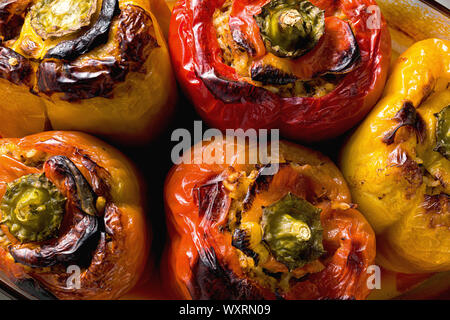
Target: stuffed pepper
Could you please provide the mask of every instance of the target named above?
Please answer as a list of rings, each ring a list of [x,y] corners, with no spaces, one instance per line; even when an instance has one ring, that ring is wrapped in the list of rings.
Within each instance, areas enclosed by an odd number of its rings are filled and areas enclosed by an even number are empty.
[[[450,209],[449,205],[450,181],[450,41],[435,39],[428,39],[415,44],[399,57],[392,72],[382,99],[362,125],[353,135],[343,150],[341,164],[343,172],[350,186],[354,199],[373,227],[377,235],[378,260],[386,268],[394,271],[406,273],[421,273],[443,271],[450,271]]]
[[[15,285],[37,298],[82,299],[112,299],[120,297],[136,284],[144,268],[147,258],[149,237],[141,199],[141,187],[134,169],[122,154],[96,139],[85,134],[68,132],[47,132],[18,139],[0,139],[0,273]]]
[[[382,92],[385,82],[390,59],[390,37],[386,24],[373,0],[311,0],[214,0],[202,1],[180,0],[173,9],[169,35],[169,43],[172,59],[179,81],[200,115],[211,126],[224,130],[230,128],[280,128],[282,135],[297,140],[316,141],[337,136],[358,123],[374,105]]]
[[[165,17],[169,12],[164,0],[75,0],[71,1],[53,0],[10,0],[0,4],[0,100],[0,117],[2,121],[0,132],[1,137],[18,137],[51,129],[84,131],[128,143],[139,143],[153,137],[162,127],[170,115],[175,101],[176,93],[169,55],[162,29],[158,23],[157,16]]]
[[[271,165],[241,164],[240,159],[245,159],[245,146],[228,141],[214,150],[238,149],[228,163],[216,153],[213,159],[204,158],[203,164],[182,164],[174,166],[167,178],[165,188],[165,199],[171,243],[167,253],[167,282],[178,298],[189,299],[364,299],[370,291],[368,266],[372,264],[375,257],[375,236],[369,224],[351,202],[350,194],[342,175],[330,160],[317,152],[286,142],[279,144],[279,162]],[[203,154],[208,154],[211,144],[202,146]],[[217,162],[209,160],[224,160]]]

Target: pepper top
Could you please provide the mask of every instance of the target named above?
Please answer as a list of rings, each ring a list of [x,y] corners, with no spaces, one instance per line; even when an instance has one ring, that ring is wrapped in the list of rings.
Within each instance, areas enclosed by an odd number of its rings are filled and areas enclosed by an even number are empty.
[[[261,8],[261,13],[254,17],[260,29],[261,34],[267,50],[277,56],[288,58],[298,58],[314,48],[324,33],[325,27],[325,22],[324,11],[315,6],[311,2],[304,0],[273,0]]]
[[[22,243],[29,242],[42,241],[55,236],[59,228],[63,217],[65,204],[66,200],[54,184],[46,178],[44,174],[31,174],[22,177],[8,184],[6,192],[1,202],[0,207],[2,218],[0,224],[6,224],[11,234]]]
[[[322,243],[322,228],[320,218],[321,209],[317,208],[307,201],[290,193],[277,202],[263,209],[262,225],[264,232],[263,238],[267,243],[276,260],[286,265],[291,270],[301,267],[319,258],[325,252]]]

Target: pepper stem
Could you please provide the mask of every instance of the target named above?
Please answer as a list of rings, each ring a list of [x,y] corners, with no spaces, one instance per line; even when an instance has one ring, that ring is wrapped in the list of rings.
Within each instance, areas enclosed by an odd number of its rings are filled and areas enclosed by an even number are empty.
[[[294,195],[289,193],[279,201],[263,209],[263,213],[262,224],[264,232],[263,238],[266,242],[276,259],[287,266],[291,270],[301,267],[319,258],[324,252],[322,241],[322,229],[320,219],[320,215],[321,209],[317,208],[307,201]]]
[[[44,174],[31,174],[20,178],[8,184],[7,190],[1,202],[0,207],[2,219],[0,222],[6,224],[11,234],[21,242],[29,242],[45,240],[56,235],[61,223],[64,211],[65,199],[53,183],[46,178]]]
[[[267,50],[280,57],[295,58],[305,54],[314,48],[324,32],[325,24],[324,12],[308,1],[304,0],[273,0],[261,8],[261,13],[254,17],[258,25]]]

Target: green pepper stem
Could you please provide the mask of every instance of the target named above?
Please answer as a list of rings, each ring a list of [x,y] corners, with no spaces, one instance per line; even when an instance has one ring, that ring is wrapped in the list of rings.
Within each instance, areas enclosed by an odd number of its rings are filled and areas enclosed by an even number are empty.
[[[324,12],[308,1],[304,0],[273,0],[261,8],[261,13],[254,17],[258,25],[267,50],[280,57],[295,58],[305,54],[314,48],[323,34],[325,27],[325,23]]]
[[[56,235],[63,217],[65,203],[65,199],[53,183],[46,178],[44,174],[31,174],[20,178],[8,184],[7,190],[1,202],[0,207],[2,215],[2,223],[6,224],[11,234],[21,242],[29,242],[45,240]]]
[[[322,241],[322,229],[320,219],[320,215],[321,209],[317,208],[307,201],[289,193],[277,202],[263,209],[263,213],[262,224],[264,232],[263,239],[268,245],[276,260],[284,264],[291,270],[305,265],[319,258],[324,252]]]

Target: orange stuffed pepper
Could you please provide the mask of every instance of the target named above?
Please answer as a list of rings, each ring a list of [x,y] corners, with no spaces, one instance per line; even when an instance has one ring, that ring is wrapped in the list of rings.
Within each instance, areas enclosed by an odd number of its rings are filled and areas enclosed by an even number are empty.
[[[93,137],[81,133],[65,132],[47,132],[18,139],[0,139],[0,273],[15,285],[37,298],[84,299],[112,299],[120,297],[135,285],[143,271],[147,259],[149,236],[140,195],[141,189],[138,178],[131,164],[117,151]]]
[[[291,143],[282,142],[279,147],[279,168],[270,173],[267,166],[238,163],[245,149],[240,147],[229,162],[222,161],[211,163],[210,158],[199,164],[179,164],[172,169],[167,178],[165,188],[165,198],[171,243],[167,251],[168,282],[177,298],[194,299],[364,299],[370,292],[367,282],[370,275],[367,271],[375,257],[375,238],[371,227],[362,215],[352,205],[349,190],[338,169],[329,159],[319,153]],[[216,150],[234,149],[236,145],[226,142]],[[204,154],[211,145],[207,145],[202,148]],[[215,152],[214,160],[220,160]]]

